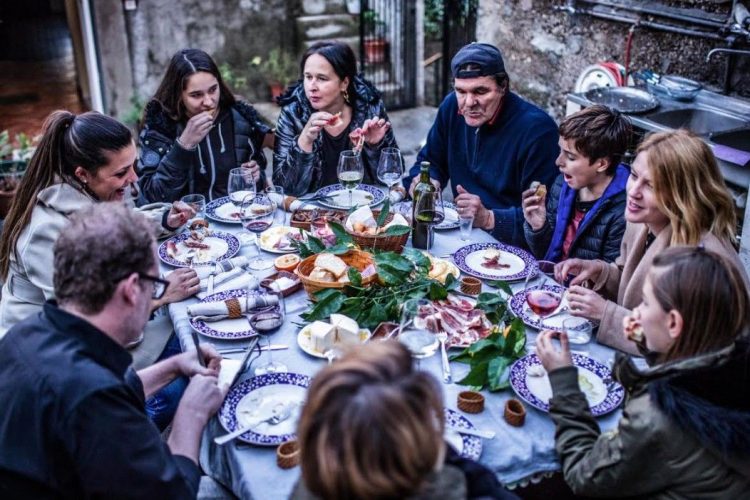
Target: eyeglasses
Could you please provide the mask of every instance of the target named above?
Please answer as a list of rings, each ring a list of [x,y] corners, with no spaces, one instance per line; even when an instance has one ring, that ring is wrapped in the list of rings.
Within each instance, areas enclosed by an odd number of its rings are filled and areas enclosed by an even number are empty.
[[[161,299],[164,295],[169,285],[168,281],[160,278],[143,273],[138,273],[139,278],[153,282],[153,288],[152,299],[156,300]]]

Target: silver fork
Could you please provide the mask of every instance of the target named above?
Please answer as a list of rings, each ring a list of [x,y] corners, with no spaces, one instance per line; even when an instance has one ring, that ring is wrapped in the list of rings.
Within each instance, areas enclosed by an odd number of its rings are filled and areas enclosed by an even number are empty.
[[[267,423],[272,425],[276,425],[286,420],[290,417],[294,404],[279,403],[273,407],[271,416],[265,419],[255,422],[250,425],[237,429],[230,433],[214,438],[214,442],[218,445],[223,445],[239,436],[263,423]]]
[[[440,343],[441,349],[441,356],[443,375],[443,379],[444,383],[448,384],[452,384],[452,376],[446,349],[447,334],[444,330],[436,334],[437,339]]]

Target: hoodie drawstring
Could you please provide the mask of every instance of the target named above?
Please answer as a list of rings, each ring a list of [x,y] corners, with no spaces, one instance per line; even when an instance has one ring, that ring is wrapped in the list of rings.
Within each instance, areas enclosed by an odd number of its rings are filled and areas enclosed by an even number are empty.
[[[218,132],[220,139],[221,149],[220,147],[220,152],[223,153],[226,151],[222,131],[222,124],[220,123],[219,125]]]

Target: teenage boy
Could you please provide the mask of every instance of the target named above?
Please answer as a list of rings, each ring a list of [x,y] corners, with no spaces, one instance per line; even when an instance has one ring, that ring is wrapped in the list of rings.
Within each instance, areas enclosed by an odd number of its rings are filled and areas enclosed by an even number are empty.
[[[593,105],[565,118],[559,127],[560,154],[555,162],[561,172],[548,193],[536,186],[522,192],[522,205],[525,222],[524,231],[527,244],[537,258],[557,262],[568,258],[599,259],[611,262],[619,255],[621,241],[625,228],[624,212],[626,200],[626,184],[630,169],[619,162],[629,143],[632,127],[628,119],[616,111],[601,105]]]

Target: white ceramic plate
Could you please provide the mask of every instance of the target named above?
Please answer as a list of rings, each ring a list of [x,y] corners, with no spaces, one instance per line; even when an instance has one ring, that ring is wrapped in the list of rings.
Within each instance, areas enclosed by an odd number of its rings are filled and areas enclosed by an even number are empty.
[[[318,351],[313,347],[310,332],[310,325],[305,325],[299,332],[297,336],[297,342],[300,348],[306,353],[314,357],[323,359],[327,359],[324,353]],[[363,342],[370,338],[370,330],[366,329],[360,329],[360,339],[364,339]],[[337,344],[334,344],[334,347],[341,347]]]
[[[285,254],[288,253],[295,253],[296,251],[295,247],[290,245],[278,248],[274,247],[274,241],[284,235],[289,234],[297,235],[300,234],[300,229],[287,226],[276,226],[268,229],[259,235],[259,242],[261,249],[273,253]],[[302,234],[305,234],[303,230]]]

